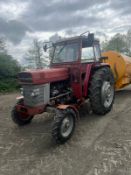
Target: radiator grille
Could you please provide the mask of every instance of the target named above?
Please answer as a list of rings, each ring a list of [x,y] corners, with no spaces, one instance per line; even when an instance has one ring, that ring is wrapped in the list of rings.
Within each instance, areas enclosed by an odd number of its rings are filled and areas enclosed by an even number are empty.
[[[24,100],[24,104],[28,106],[33,107],[46,104],[49,102],[49,93],[50,95],[49,91],[50,87],[49,89],[49,84],[45,84],[43,85],[23,85],[23,90]],[[38,95],[37,95],[33,97],[31,95],[34,91],[35,90],[39,90],[39,91]]]

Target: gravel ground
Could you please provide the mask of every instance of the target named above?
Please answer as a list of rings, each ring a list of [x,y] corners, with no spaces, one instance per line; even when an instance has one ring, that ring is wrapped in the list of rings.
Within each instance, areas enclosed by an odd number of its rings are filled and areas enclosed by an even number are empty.
[[[29,126],[19,127],[13,123],[10,117],[10,112],[15,101],[17,94],[0,95],[0,167],[0,175],[131,175],[131,85],[129,87],[117,92],[115,102],[113,109],[110,113],[103,117],[97,116],[93,114],[88,114],[85,106],[80,113],[81,119],[78,123],[75,132],[73,136],[66,144],[57,146],[52,140],[51,135],[51,128],[52,118],[48,114],[44,114],[33,119],[32,123]]]

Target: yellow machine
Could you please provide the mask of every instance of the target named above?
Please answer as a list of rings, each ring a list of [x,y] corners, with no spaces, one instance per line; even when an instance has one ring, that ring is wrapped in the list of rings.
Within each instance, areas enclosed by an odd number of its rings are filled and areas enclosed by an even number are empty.
[[[104,52],[103,51],[102,56],[107,57],[109,57],[102,62],[109,63],[113,72],[115,80],[115,86],[116,90],[120,89],[130,84],[131,82],[131,57],[129,57],[114,51],[106,51],[108,52]]]

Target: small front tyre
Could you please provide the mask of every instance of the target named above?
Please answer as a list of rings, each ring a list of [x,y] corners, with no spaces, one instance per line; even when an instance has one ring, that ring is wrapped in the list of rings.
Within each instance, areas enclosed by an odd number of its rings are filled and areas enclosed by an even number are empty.
[[[75,128],[75,123],[76,119],[75,116],[76,118],[75,112],[71,109],[68,109],[64,110],[59,110],[57,111],[55,116],[54,119],[52,130],[52,134],[53,138],[56,142],[57,143],[62,144],[66,142],[68,140],[69,140],[73,133]]]
[[[23,99],[20,99],[13,108],[11,112],[11,117],[14,123],[15,123],[20,126],[25,125],[30,123],[33,118],[33,116],[31,116],[25,113],[23,113],[19,111],[17,111],[16,107],[18,104],[22,104],[23,103]]]

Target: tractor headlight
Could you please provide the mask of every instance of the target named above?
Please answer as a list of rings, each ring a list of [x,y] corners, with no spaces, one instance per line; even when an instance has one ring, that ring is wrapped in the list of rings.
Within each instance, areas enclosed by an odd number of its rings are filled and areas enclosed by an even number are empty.
[[[39,95],[40,95],[40,89],[38,88],[36,89],[34,89],[31,93],[31,97],[35,97]]]

